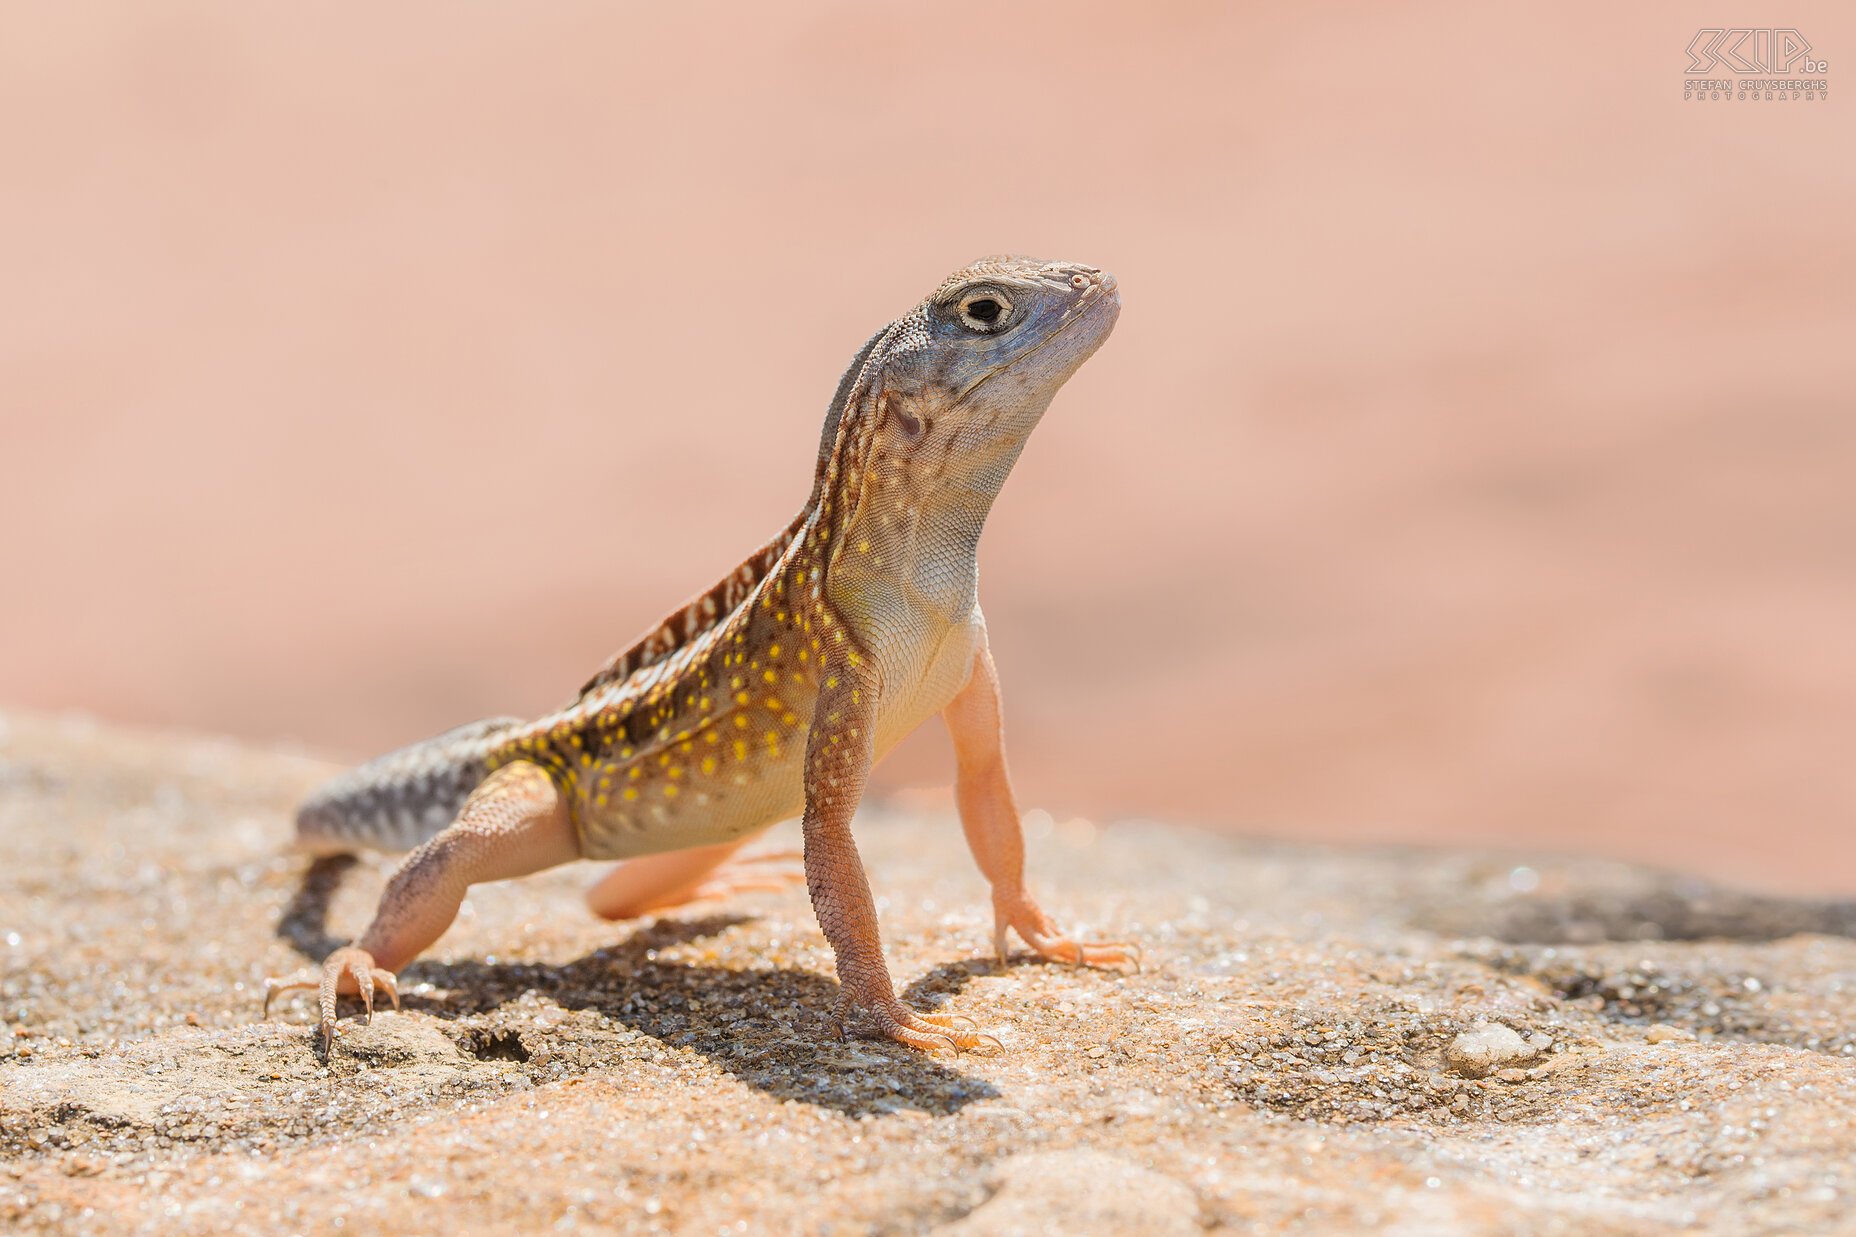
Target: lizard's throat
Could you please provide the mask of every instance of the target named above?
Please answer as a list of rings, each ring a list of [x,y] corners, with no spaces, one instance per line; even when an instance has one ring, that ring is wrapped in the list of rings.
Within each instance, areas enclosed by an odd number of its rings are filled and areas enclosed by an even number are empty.
[[[977,595],[977,545],[993,503],[1023,446],[1023,437],[993,441],[978,451],[955,444],[954,449],[918,451],[905,458],[879,458],[845,508],[848,517],[832,536],[831,569],[835,595],[847,602],[854,598],[889,598],[953,623],[971,614]]]

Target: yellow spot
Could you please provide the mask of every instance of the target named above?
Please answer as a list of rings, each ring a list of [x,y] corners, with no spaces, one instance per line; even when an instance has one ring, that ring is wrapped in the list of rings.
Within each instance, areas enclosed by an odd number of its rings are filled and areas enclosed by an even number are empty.
[[[623,793],[623,798],[629,801],[637,799],[638,793],[637,787],[626,787]]]
[[[808,659],[808,653],[806,649],[801,649],[798,654],[798,659],[801,663],[805,663]]]
[[[764,740],[771,746],[777,744],[778,740],[778,735],[776,731],[772,730],[767,730],[763,736]]]
[[[738,705],[746,705],[750,703],[751,697],[749,693],[745,691],[737,692],[736,700]]]
[[[734,724],[738,727],[745,728],[750,724],[747,718],[742,715],[736,715],[734,719]]]
[[[745,761],[748,751],[748,746],[746,742],[738,739],[734,744],[734,749],[737,761]]]
[[[670,764],[670,756],[667,752],[659,755],[659,765],[666,767]]]
[[[714,774],[716,767],[716,762],[713,756],[706,756],[701,763],[701,769],[704,774]]]
[[[667,770],[668,776],[672,779],[677,779],[682,777],[684,772],[683,768],[679,766],[672,766]]]
[[[633,754],[633,749],[630,747],[623,747],[621,750],[620,755],[622,759],[629,759]]]
[[[706,741],[712,744],[719,742],[719,733],[712,729],[705,732]]]
[[[781,646],[777,643],[769,645],[768,653],[769,659],[777,659],[781,654]]]
[[[859,541],[857,549],[862,553],[868,553],[870,549],[870,541],[866,538]]]
[[[744,680],[742,676],[736,675],[731,678],[731,688],[738,689],[743,686]]]
[[[712,704],[711,697],[706,695],[701,698],[700,707],[704,712],[710,711]]]
[[[839,680],[837,676],[833,675],[828,678],[826,685],[829,688],[835,689],[839,685]]]
[[[602,808],[606,807],[608,803],[608,797],[604,794],[598,794],[595,800],[596,806]]]
[[[778,679],[778,673],[772,670],[766,670],[762,676],[765,681],[771,683],[777,683]]]
[[[784,707],[781,701],[776,697],[770,695],[765,699],[764,704],[769,711],[780,712]]]
[[[629,770],[628,777],[632,780],[638,780],[642,775],[642,768],[638,766],[634,766]]]
[[[663,788],[663,792],[666,798],[675,798],[679,792],[679,788],[673,784],[666,784]]]
[[[790,727],[795,726],[798,721],[797,715],[789,711],[783,715],[782,720],[783,724]]]

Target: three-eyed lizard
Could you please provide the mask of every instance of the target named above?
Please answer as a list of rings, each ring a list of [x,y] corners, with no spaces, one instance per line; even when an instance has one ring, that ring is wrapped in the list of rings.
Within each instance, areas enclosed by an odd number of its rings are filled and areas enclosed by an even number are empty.
[[[471,884],[525,875],[578,859],[628,859],[588,892],[591,908],[610,918],[629,917],[728,887],[713,870],[757,832],[802,813],[804,868],[813,908],[837,959],[841,1017],[853,1006],[867,1010],[887,1036],[915,1047],[964,1049],[993,1041],[948,1017],[919,1014],[897,999],[881,950],[876,912],[850,827],[873,762],[932,713],[941,712],[956,749],[958,811],[973,855],[992,887],[997,951],[1010,927],[1043,957],[1092,965],[1132,961],[1131,945],[1068,939],[1031,898],[1024,881],[1024,846],[1002,746],[999,688],[978,599],[976,548],[987,514],[1024,444],[1058,389],[1108,337],[1120,310],[1114,277],[1090,266],[994,255],[953,273],[920,304],[869,339],[844,373],[825,419],[811,495],[791,524],[728,576],[600,670],[569,705],[534,722],[492,718],[396,751],[331,780],[302,804],[296,821],[300,845],[324,853],[364,845],[412,851],[388,882],[373,921],[355,944],[335,950],[316,973],[266,984],[266,1001],[292,987],[318,989],[324,1049],[333,1042],[337,994],[359,993],[370,1017],[377,986],[399,1004],[394,974],[446,931]]]

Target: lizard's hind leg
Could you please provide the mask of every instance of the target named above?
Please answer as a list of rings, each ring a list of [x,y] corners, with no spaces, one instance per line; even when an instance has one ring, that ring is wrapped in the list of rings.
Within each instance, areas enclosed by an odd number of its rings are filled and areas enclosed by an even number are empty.
[[[622,862],[590,888],[585,897],[592,912],[606,919],[628,919],[706,899],[723,898],[747,891],[782,891],[804,883],[804,873],[798,867],[779,866],[800,857],[794,851],[756,855],[729,865],[724,862],[751,839],[745,838],[738,841],[647,856]]]
[[[579,844],[566,801],[548,774],[533,763],[517,762],[495,771],[469,796],[454,823],[409,854],[388,882],[371,925],[355,944],[332,952],[319,971],[285,981],[266,980],[266,1011],[277,992],[312,986],[318,990],[324,1048],[333,1042],[337,994],[359,993],[371,1018],[373,991],[378,984],[398,1002],[392,974],[436,941],[454,920],[466,892],[472,884],[523,876],[580,858]]]

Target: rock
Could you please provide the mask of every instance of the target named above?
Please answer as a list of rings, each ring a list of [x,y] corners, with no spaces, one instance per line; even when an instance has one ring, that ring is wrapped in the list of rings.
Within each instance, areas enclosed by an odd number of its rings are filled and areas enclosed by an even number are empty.
[[[831,957],[801,890],[757,894],[615,926],[581,910],[586,871],[573,867],[471,889],[469,913],[401,976],[407,1007],[363,1025],[347,999],[332,1060],[319,1059],[313,996],[294,996],[260,1022],[260,976],[292,973],[365,925],[392,861],[362,859],[330,894],[300,858],[281,856],[294,801],[328,769],[297,757],[98,726],[79,732],[12,714],[0,800],[0,917],[0,971],[0,1231],[120,1235],[364,1231],[394,1237],[446,1230],[624,1232],[1029,1233],[1461,1234],[1826,1232],[1848,1228],[1847,1166],[1856,1158],[1856,941],[1847,936],[1607,942],[1561,949],[1437,934],[1413,923],[1476,898],[1475,855],[1287,847],[1141,823],[1106,828],[1088,843],[1031,838],[1030,864],[1064,922],[1142,941],[1157,964],[1132,973],[988,959],[989,912],[952,808],[866,804],[858,844],[884,896],[884,950],[911,1004],[976,1019],[1011,1045],[1005,1054],[923,1055],[875,1038],[867,1018],[833,1026]],[[1670,879],[1645,869],[1538,860],[1550,886],[1571,896]],[[1458,1023],[1439,1007],[1473,981],[1478,1024]]]
[[[1508,1026],[1498,1023],[1478,1023],[1469,1030],[1459,1034],[1444,1050],[1444,1059],[1453,1071],[1464,1077],[1483,1078],[1510,1066],[1533,1059],[1538,1053],[1522,1036]]]
[[[1198,1202],[1192,1190],[1177,1180],[1109,1154],[1089,1151],[1063,1151],[1022,1155],[1007,1160],[995,1170],[996,1192],[983,1204],[958,1221],[933,1230],[938,1237],[1199,1237]]]

